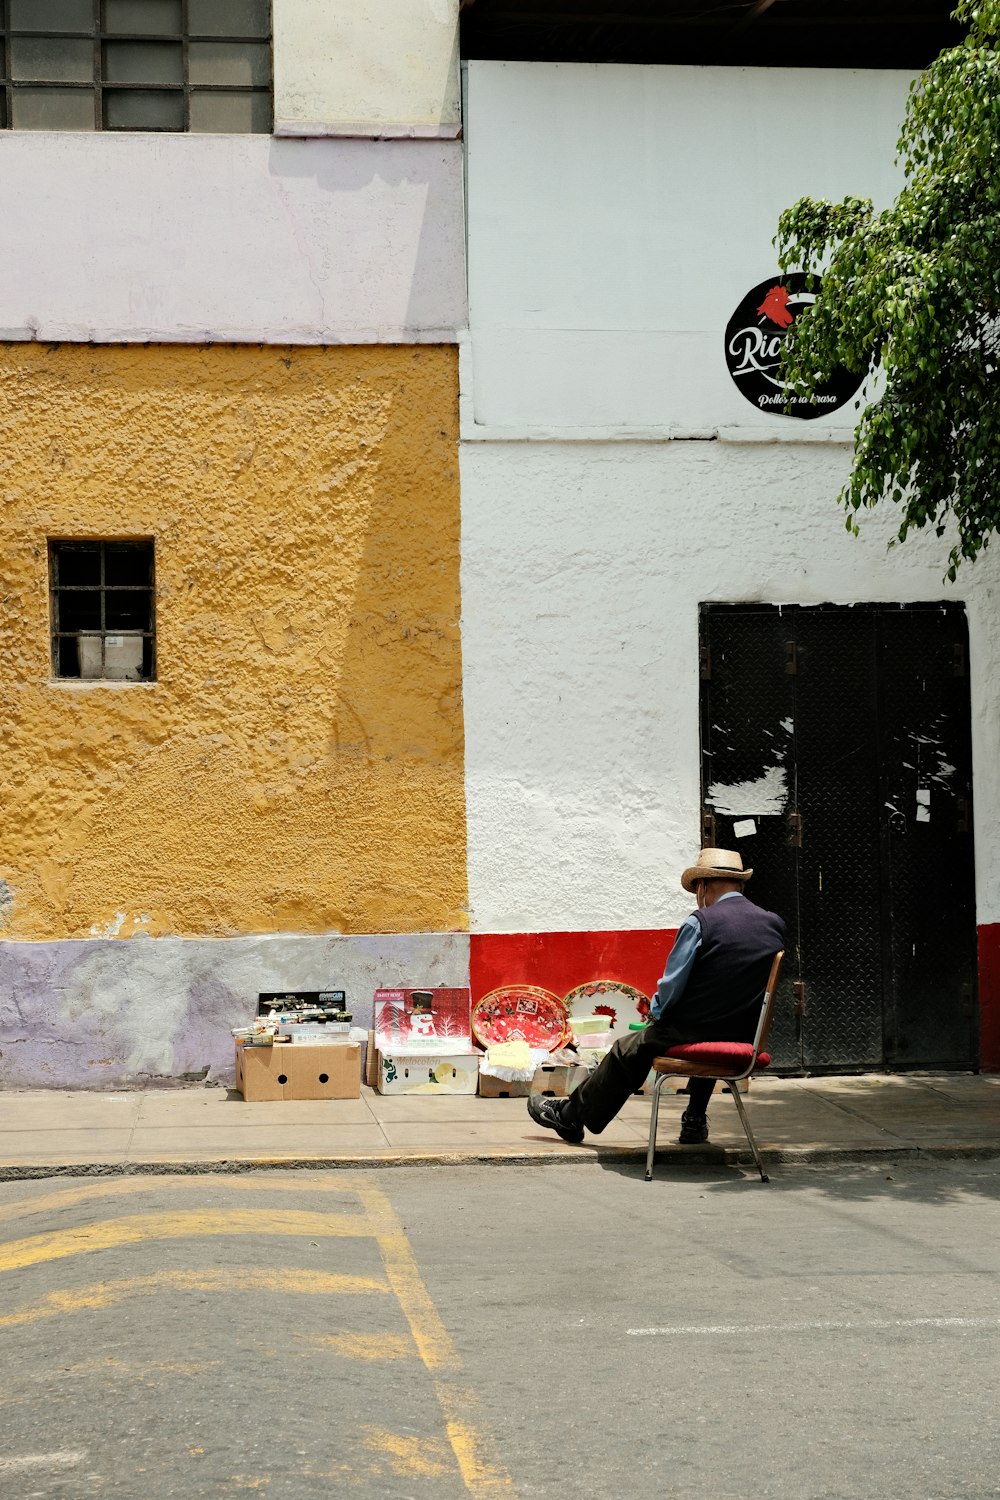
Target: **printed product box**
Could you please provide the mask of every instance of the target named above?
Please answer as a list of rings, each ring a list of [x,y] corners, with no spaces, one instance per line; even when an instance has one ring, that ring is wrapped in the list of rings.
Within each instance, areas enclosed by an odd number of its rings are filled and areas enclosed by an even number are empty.
[[[471,1039],[471,991],[464,987],[427,987],[378,990],[374,998],[374,1023],[379,1062],[377,1088],[380,1093],[473,1094],[477,1093],[479,1057]]]
[[[374,1026],[378,1049],[382,1052],[426,1052],[452,1054],[472,1050],[471,1029],[471,993],[468,988],[427,987],[419,988],[379,989],[374,995]]]
[[[574,1064],[540,1064],[530,1082],[508,1081],[486,1074],[479,1074],[479,1096],[494,1098],[502,1097],[523,1098],[532,1093],[540,1093],[553,1097],[566,1097],[575,1087],[582,1074]]]
[[[321,1010],[330,1014],[348,1010],[346,992],[343,988],[320,991],[293,990],[258,992],[257,1015],[292,1013],[302,1010]]]
[[[379,1067],[377,1087],[381,1094],[409,1094],[476,1095],[479,1078],[479,1054],[473,1051],[446,1054],[378,1052]]]
[[[361,1060],[359,1043],[344,1042],[325,1045],[296,1046],[281,1043],[270,1047],[244,1047],[236,1045],[236,1085],[247,1102],[289,1100],[348,1099],[360,1097]]]

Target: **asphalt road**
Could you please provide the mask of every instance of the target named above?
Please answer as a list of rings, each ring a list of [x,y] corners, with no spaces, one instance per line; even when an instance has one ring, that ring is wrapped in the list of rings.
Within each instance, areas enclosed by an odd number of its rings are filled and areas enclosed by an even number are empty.
[[[737,1171],[672,1168],[645,1185],[639,1166],[424,1168],[355,1172],[58,1180],[0,1185],[0,1488],[4,1500],[257,1495],[288,1500],[325,1496],[501,1499],[568,1496],[591,1500],[747,1497],[980,1497],[1000,1495],[1000,1163],[775,1169],[770,1186]]]

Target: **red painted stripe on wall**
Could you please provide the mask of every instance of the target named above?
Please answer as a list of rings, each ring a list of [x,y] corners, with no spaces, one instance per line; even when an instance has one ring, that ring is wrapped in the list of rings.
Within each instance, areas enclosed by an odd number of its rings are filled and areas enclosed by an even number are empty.
[[[470,936],[470,979],[473,1003],[499,985],[528,984],[544,987],[562,997],[577,986],[594,980],[613,980],[631,985],[650,997],[664,971],[665,961],[676,935],[676,929],[629,930],[625,931],[474,934]]]
[[[978,932],[979,1007],[980,1015],[980,1066],[982,1071],[991,1073],[1000,1072],[1000,923],[979,925]]]
[[[470,979],[473,1003],[494,988],[507,984],[536,984],[562,996],[577,986],[595,980],[617,980],[634,986],[651,997],[677,931],[673,929],[623,931],[490,934],[473,934],[470,938]],[[983,1072],[1000,1073],[1000,923],[979,925],[980,1066]]]

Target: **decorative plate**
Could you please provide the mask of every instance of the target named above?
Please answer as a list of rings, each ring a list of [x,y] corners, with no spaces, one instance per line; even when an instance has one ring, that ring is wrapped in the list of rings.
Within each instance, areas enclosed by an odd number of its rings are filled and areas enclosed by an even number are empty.
[[[632,985],[615,981],[594,981],[576,986],[563,999],[568,1014],[602,1014],[608,1017],[610,1031],[617,1037],[628,1035],[629,1024],[646,1020],[650,1006],[649,997]]]
[[[523,1039],[532,1047],[556,1051],[568,1038],[566,1007],[557,995],[543,988],[525,985],[510,985],[495,989],[476,1002],[472,1009],[472,1030],[474,1038],[483,1046],[515,1039]]]

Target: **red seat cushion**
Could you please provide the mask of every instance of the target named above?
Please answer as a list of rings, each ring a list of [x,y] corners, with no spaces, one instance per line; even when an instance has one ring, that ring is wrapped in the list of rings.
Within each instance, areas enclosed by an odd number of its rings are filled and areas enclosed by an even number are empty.
[[[717,1067],[724,1073],[743,1071],[750,1063],[753,1053],[752,1044],[720,1041],[705,1041],[672,1047],[662,1054],[670,1058],[695,1063],[708,1067]],[[762,1050],[758,1055],[754,1071],[768,1067],[771,1060],[770,1055]]]

